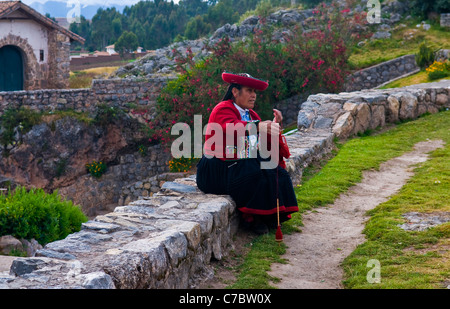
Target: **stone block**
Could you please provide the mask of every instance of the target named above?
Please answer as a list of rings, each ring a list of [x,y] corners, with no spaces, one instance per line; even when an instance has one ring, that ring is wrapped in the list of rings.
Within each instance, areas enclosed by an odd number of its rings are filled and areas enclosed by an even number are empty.
[[[399,114],[399,110],[400,104],[397,98],[396,97],[391,95],[387,98],[386,115],[386,121],[390,123],[394,123],[398,121]]]
[[[378,127],[383,127],[385,124],[385,107],[382,105],[372,105],[371,108],[371,113],[372,117],[371,118],[369,127],[370,129],[374,129]]]
[[[436,99],[435,103],[440,106],[450,105],[450,101],[449,96],[443,93],[440,93],[436,95]]]
[[[418,104],[417,99],[415,96],[410,93],[406,92],[403,93],[396,94],[396,96],[400,99],[399,118],[401,120],[413,119],[417,117],[417,108]]]
[[[343,106],[343,110],[351,113],[352,116],[356,115],[357,111],[357,104],[352,102],[345,102]]]
[[[0,237],[0,254],[4,255],[8,255],[14,252],[23,252],[24,250],[22,243],[17,239],[14,237],[10,235],[7,235]]]
[[[341,115],[337,120],[332,129],[332,132],[339,138],[348,138],[353,131],[354,127],[354,120],[351,112],[347,110],[347,112]]]
[[[88,289],[115,289],[115,286],[111,276],[103,272],[92,272],[94,273],[83,274],[79,277],[82,281],[81,287]]]
[[[366,131],[369,127],[369,125],[371,117],[371,113],[369,105],[366,103],[362,103],[358,105],[357,109],[357,113],[355,117],[355,122],[353,134],[362,133]]]
[[[181,193],[190,193],[197,192],[197,188],[195,186],[191,186],[174,182],[165,182],[162,186],[161,188],[166,190],[170,190],[175,191]]]
[[[14,260],[13,261],[11,265],[10,271],[10,275],[21,276],[31,273],[46,264],[45,260],[42,258],[18,258]]]
[[[333,121],[333,119],[331,118],[324,117],[320,115],[318,116],[317,116],[314,122],[313,128],[316,129],[324,129],[331,128]]]

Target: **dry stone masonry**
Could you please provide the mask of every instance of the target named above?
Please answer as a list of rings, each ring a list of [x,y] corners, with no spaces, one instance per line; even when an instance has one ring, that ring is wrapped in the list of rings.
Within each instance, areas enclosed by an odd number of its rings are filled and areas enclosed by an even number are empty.
[[[358,91],[364,89],[369,89],[381,86],[396,79],[421,71],[417,65],[415,59],[415,55],[406,55],[401,57],[375,65],[365,69],[356,72],[348,77],[345,86],[345,91]]]
[[[450,108],[449,93],[450,81],[446,80],[440,82],[410,86],[402,88],[395,88],[382,90],[378,89],[336,94],[319,94],[309,96],[307,101],[303,103],[298,115],[298,129],[303,130],[310,130],[315,129],[328,130],[339,138],[346,138],[378,127],[382,127],[387,123],[395,123],[399,121],[414,119],[425,113],[433,113]]]
[[[161,91],[170,80],[174,78],[173,76],[154,76],[151,78],[101,79],[93,80],[91,88],[73,89],[53,89],[31,90],[4,92],[0,92],[0,115],[8,108],[14,108],[25,107],[37,111],[50,111],[73,110],[77,112],[87,112],[94,115],[99,104],[106,104],[109,106],[121,108],[125,110],[140,109],[144,109],[149,112],[150,116],[154,116],[156,100]]]
[[[194,288],[200,280],[213,275],[210,263],[211,259],[221,260],[233,246],[232,236],[239,230],[235,205],[230,197],[204,194],[196,188],[195,175],[164,182],[161,189],[150,197],[142,197],[138,200],[116,207],[114,211],[97,217],[83,224],[81,231],[70,235],[64,239],[50,243],[36,253],[35,257],[14,259],[9,273],[0,273],[0,288],[98,288],[110,289],[163,288]],[[350,93],[312,95],[302,104],[298,119],[299,132],[286,136],[292,155],[287,162],[287,169],[297,184],[304,168],[331,150],[334,137],[346,138],[370,128],[374,128],[399,119],[413,119],[426,112],[434,113],[450,107],[450,81],[446,80],[440,82],[396,89],[363,91]]]

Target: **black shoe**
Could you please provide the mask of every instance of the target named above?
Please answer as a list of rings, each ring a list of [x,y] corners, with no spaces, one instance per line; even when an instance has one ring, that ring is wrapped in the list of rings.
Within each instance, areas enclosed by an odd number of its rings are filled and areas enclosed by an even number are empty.
[[[252,231],[259,235],[267,234],[269,232],[269,228],[268,227],[264,222],[258,221],[256,223],[255,221],[253,225],[252,226]]]

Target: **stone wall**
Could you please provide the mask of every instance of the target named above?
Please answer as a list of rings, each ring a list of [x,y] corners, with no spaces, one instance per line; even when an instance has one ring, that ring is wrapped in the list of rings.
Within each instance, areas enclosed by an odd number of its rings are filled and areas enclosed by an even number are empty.
[[[124,109],[126,111],[142,108],[151,111],[155,112],[156,99],[162,89],[170,79],[166,77],[154,77],[150,79],[115,79],[93,80],[91,88],[75,89],[53,89],[0,92],[0,115],[8,108],[12,108],[25,107],[37,111],[56,111],[73,110],[79,112],[87,112],[91,114],[95,114],[98,104],[103,104]]]
[[[401,57],[375,65],[365,69],[356,72],[349,76],[344,87],[344,91],[356,91],[378,87],[386,83],[404,76],[418,72],[420,69],[417,65],[415,59],[415,55],[406,55]]]
[[[450,13],[442,13],[440,16],[440,26],[443,27],[449,27],[450,29]]]
[[[122,187],[118,204],[119,206],[126,205],[131,202],[144,198],[149,197],[158,192],[162,189],[165,182],[171,182],[176,179],[181,178],[187,176],[187,173],[171,173],[161,173],[145,179],[132,183],[128,182],[128,184]]]
[[[71,200],[76,204],[82,206],[82,210],[87,216],[91,217],[112,207],[119,205],[124,205],[124,201],[128,202],[137,200],[142,197],[150,196],[161,189],[161,181],[172,180],[175,178],[170,176],[168,162],[171,158],[170,153],[166,151],[159,145],[146,147],[146,156],[141,155],[139,152],[131,153],[119,156],[117,164],[110,165],[105,173],[98,179],[87,174],[78,178],[74,184],[67,186],[58,189],[59,194],[64,197]],[[153,184],[147,189],[148,183]],[[181,173],[176,175],[180,177]]]
[[[449,94],[449,80],[440,82],[416,85],[408,87],[379,90],[368,90],[356,92],[336,94],[319,94],[309,96],[307,101],[303,103],[298,115],[298,126],[299,130],[314,129],[330,130],[337,138],[346,138],[378,127],[382,127],[387,123],[394,123],[404,120],[414,119],[425,113],[434,113],[446,108],[450,108]]]
[[[50,38],[54,38],[54,43],[51,42],[53,39],[49,41],[49,46],[51,43],[52,47],[49,50],[49,58],[51,59],[51,63],[49,67],[49,84],[48,88],[65,89],[69,88],[70,68],[70,38],[62,34],[55,30],[53,30]]]
[[[143,78],[123,79],[119,78],[111,79],[101,79],[93,80],[91,89],[96,101],[104,103],[108,105],[119,107],[130,107],[138,109],[143,108],[149,111],[152,118],[156,110],[156,101],[161,91],[173,77],[154,76],[151,78]]]
[[[86,111],[94,113],[96,106],[92,104],[92,91],[89,89],[47,89],[43,90],[31,90],[4,92],[0,92],[0,116],[8,108],[17,108],[22,107],[37,111],[47,111],[45,112],[65,110]]]
[[[275,108],[281,111],[283,116],[283,126],[287,126],[292,124],[296,122],[297,118],[297,115],[302,103],[307,97],[307,95],[301,94],[302,95],[297,95],[279,102],[275,103],[274,108]]]
[[[72,110],[78,112],[87,112],[92,118],[97,114],[98,106],[102,104],[120,109],[139,121],[143,123],[142,115],[131,113],[136,110],[146,110],[145,117],[152,118],[155,112],[156,100],[161,90],[169,80],[164,77],[155,77],[151,79],[119,79],[93,80],[91,88],[79,89],[54,89],[0,92],[0,116],[6,109],[24,107],[39,112],[52,112]],[[96,179],[87,174],[77,178],[76,182],[70,185],[64,184],[59,188],[60,194],[77,204],[82,205],[83,211],[89,216],[93,216],[98,211],[117,204],[122,195],[122,187],[145,179],[149,177],[168,172],[168,162],[171,155],[157,146],[148,146],[146,156],[142,156],[138,151],[133,152],[127,145],[128,149],[122,149],[121,153],[128,153],[117,156],[116,162],[108,162],[108,170],[100,179]],[[143,138],[139,132],[133,132],[133,139]],[[42,162],[52,161],[48,158],[43,158]],[[88,151],[79,148],[79,152]],[[113,152],[107,156],[110,160]],[[68,142],[72,145],[72,140]]]
[[[236,232],[238,223],[234,203],[228,196],[206,195],[198,191],[192,178],[177,179],[172,189],[163,189],[156,195],[116,208],[114,212],[99,216],[94,220],[84,223],[81,231],[70,235],[63,240],[49,243],[32,258],[18,258],[13,261],[10,274],[0,273],[0,288],[109,288],[131,289],[154,288],[182,288],[195,287],[199,280],[213,276],[213,270],[210,264],[211,258],[222,259],[232,247],[232,237]]]

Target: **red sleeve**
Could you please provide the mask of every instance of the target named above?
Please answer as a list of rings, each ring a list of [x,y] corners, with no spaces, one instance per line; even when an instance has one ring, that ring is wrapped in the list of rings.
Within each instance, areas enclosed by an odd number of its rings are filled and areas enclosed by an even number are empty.
[[[237,130],[234,129],[241,124],[244,129],[248,123],[247,121],[242,121],[241,117],[239,112],[231,100],[227,100],[229,101],[225,101],[218,103],[211,113],[208,123],[208,132],[211,134],[205,134],[205,153],[209,153],[215,151],[217,145],[207,143],[208,139],[218,132],[214,132],[213,127],[209,127],[209,124],[213,123],[217,123],[221,127],[223,135],[222,140],[222,146],[225,152],[225,148],[229,142],[226,136],[231,137],[235,146],[237,142]],[[254,111],[250,110],[251,117],[255,120],[260,120],[260,118]],[[227,128],[227,124],[231,124],[231,127]],[[248,134],[247,129],[244,134]],[[224,153],[223,157],[225,157],[225,153]],[[211,149],[207,148],[211,147]]]
[[[227,101],[224,101],[219,103],[213,110],[211,114],[209,119],[209,123],[217,123],[221,126],[223,131],[226,135],[226,129],[227,124],[233,124],[235,125],[241,123],[245,127],[249,122],[242,120],[239,112],[233,104],[231,99]],[[261,120],[258,114],[252,110],[250,110],[250,115],[253,120]]]
[[[209,122],[212,122],[220,124],[225,133],[226,124],[230,123],[234,124],[241,123],[245,126],[248,122],[240,120],[240,115],[236,108],[231,104],[225,104],[228,102],[226,101],[218,104],[213,110],[210,116]]]

